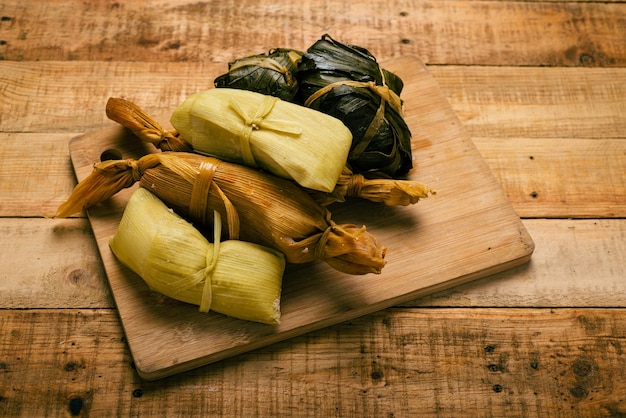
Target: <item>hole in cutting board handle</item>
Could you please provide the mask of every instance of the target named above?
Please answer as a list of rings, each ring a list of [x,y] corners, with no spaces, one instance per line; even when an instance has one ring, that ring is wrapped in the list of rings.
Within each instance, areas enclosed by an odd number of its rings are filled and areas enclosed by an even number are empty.
[[[102,162],[112,160],[119,160],[123,159],[123,156],[121,151],[111,148],[113,149],[108,149],[102,152],[100,156],[100,161]]]

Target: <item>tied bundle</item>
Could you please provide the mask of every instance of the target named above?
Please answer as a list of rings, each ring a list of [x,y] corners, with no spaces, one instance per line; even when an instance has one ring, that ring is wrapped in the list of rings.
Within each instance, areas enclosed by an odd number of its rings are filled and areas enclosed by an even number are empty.
[[[201,312],[213,311],[240,319],[275,325],[280,322],[280,299],[285,260],[282,253],[256,244],[234,240],[220,241],[221,229],[220,215],[216,212],[213,244],[191,224],[172,211],[160,200],[145,189],[139,187],[131,195],[115,235],[109,243],[111,250],[119,260],[142,278],[151,289],[172,298],[188,303],[198,305]]]
[[[292,102],[298,90],[298,84],[296,76],[297,67],[302,55],[299,51],[281,48],[271,49],[267,54],[258,54],[240,58],[228,64],[228,72],[217,77],[214,81],[215,88],[229,88],[247,90],[277,97],[283,100]]]
[[[404,119],[400,96],[403,86],[402,80],[392,73],[380,67],[371,53],[363,48],[340,43],[329,36],[325,35],[304,52],[297,74],[299,86],[298,103],[321,111],[339,119],[349,128],[353,136],[353,141],[348,160],[353,171],[361,173],[379,171],[393,177],[398,177],[407,173],[412,167],[411,133]]]
[[[346,162],[352,142],[352,134],[341,121],[318,111],[281,100],[276,97],[239,89],[220,88],[197,93],[189,97],[173,112],[170,121],[176,130],[197,152],[253,167],[261,168],[281,177],[292,179],[304,187],[324,192],[332,192]]]
[[[217,210],[227,223],[230,239],[239,239],[272,248],[284,254],[288,263],[304,263],[315,260],[323,260],[337,270],[350,274],[380,273],[385,264],[386,248],[363,226],[348,224],[339,225],[334,222],[328,209],[315,202],[311,196],[293,182],[258,170],[194,153],[163,152],[144,156],[138,160],[113,160],[96,164],[92,173],[78,184],[68,199],[57,211],[56,217],[65,217],[103,201],[136,182],[157,196],[176,212],[203,228],[211,228],[213,211]]]
[[[332,193],[321,192],[304,188],[320,204],[326,205],[336,202],[343,202],[346,197],[359,198],[376,202],[382,202],[389,206],[404,206],[417,203],[420,199],[428,197],[436,192],[420,181],[394,179],[379,173],[367,173],[368,177],[358,173],[353,173],[348,167],[344,166]],[[163,151],[192,152],[194,147],[175,130],[167,130],[137,105],[125,99],[112,97],[106,103],[106,114],[112,120],[131,130],[141,140],[151,144]]]

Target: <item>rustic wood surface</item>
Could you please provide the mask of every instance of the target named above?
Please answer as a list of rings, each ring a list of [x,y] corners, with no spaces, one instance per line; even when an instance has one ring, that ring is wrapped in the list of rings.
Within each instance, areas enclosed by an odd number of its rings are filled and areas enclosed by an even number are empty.
[[[626,266],[626,4],[620,1],[462,1],[458,0],[345,2],[336,0],[294,2],[258,0],[210,2],[182,1],[139,1],[133,2],[57,0],[42,2],[3,0],[0,4],[0,346],[0,416],[46,417],[51,416],[470,416],[617,417],[626,415]],[[144,382],[135,371],[88,220],[82,215],[69,219],[46,219],[68,195],[75,183],[67,143],[75,135],[108,126],[103,104],[111,94],[137,98],[150,113],[164,113],[188,94],[211,83],[203,75],[237,57],[281,46],[305,48],[325,33],[368,48],[381,60],[413,54],[425,62],[536,243],[531,263],[490,277],[156,382]]]

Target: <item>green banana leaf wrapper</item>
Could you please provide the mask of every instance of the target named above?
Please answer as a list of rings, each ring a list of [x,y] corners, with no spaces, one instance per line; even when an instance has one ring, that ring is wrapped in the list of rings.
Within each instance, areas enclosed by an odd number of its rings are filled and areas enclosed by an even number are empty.
[[[399,77],[379,66],[374,56],[367,49],[338,42],[325,34],[321,39],[314,43],[303,55],[296,73],[299,86],[296,99],[298,103],[323,112],[339,119],[349,128],[353,135],[353,141],[348,162],[353,171],[359,173],[368,173],[375,172],[393,177],[399,177],[406,174],[412,167],[411,132],[404,120],[400,95],[403,88],[403,82]]]
[[[293,102],[298,90],[298,85],[296,76],[297,66],[303,53],[295,50],[282,48],[271,49],[267,54],[260,54],[243,57],[229,63],[228,72],[217,77],[214,81],[215,88],[232,88],[253,91],[259,93],[276,97],[288,101]]]

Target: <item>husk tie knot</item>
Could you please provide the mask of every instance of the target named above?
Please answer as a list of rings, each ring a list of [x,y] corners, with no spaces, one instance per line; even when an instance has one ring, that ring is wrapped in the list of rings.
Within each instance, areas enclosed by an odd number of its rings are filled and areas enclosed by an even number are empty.
[[[349,178],[346,191],[346,196],[353,197],[360,197],[362,189],[365,184],[365,177],[361,174],[352,174]]]
[[[241,144],[240,142],[242,156],[245,164],[252,166],[257,166],[251,150],[250,142],[251,136],[253,131],[263,129],[271,130],[280,133],[292,135],[301,135],[302,129],[291,121],[287,121],[267,118],[273,110],[274,106],[280,99],[272,96],[266,96],[254,115],[250,116],[239,104],[236,100],[231,99],[229,103],[230,106],[242,120],[244,125],[240,135]]]
[[[325,256],[326,249],[325,248],[328,241],[331,233],[334,229],[338,227],[334,221],[330,220],[329,225],[324,231],[320,237],[318,242],[315,248],[315,256],[317,259],[324,260]]]
[[[142,174],[139,163],[137,160],[131,159],[126,160],[128,166],[131,170],[132,177],[135,182],[137,182],[141,180]]]

